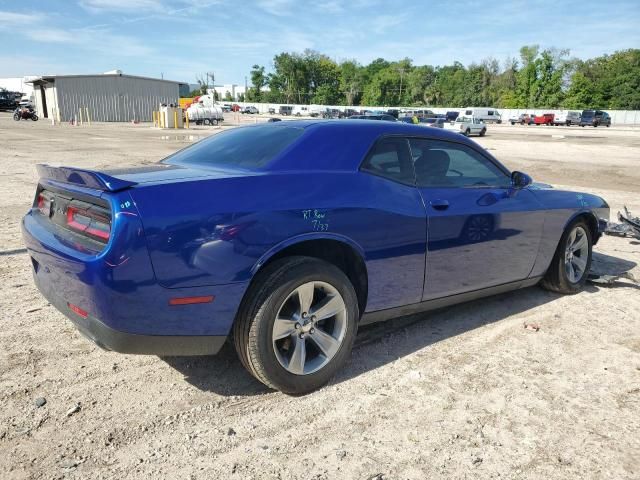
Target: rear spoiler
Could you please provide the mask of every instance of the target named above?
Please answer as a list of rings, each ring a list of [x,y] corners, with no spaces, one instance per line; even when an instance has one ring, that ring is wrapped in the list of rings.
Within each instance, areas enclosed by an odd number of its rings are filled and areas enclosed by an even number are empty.
[[[136,185],[137,183],[121,179],[99,172],[71,167],[55,167],[44,164],[37,164],[36,168],[40,178],[45,178],[55,180],[59,182],[79,185],[95,189],[112,192],[119,191]]]

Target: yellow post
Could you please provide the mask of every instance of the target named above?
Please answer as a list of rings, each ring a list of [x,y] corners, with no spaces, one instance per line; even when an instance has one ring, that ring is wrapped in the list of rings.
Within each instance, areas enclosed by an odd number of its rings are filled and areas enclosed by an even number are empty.
[[[152,119],[153,125],[155,128],[156,124],[156,111],[152,111]]]
[[[86,119],[89,126],[91,126],[91,121],[90,119],[88,107],[85,107]]]
[[[184,112],[185,118],[185,128],[188,129],[189,129],[189,121],[188,112]]]
[[[177,129],[178,127],[178,115],[177,110],[174,110],[174,129]]]
[[[83,123],[82,110],[80,107],[79,112],[79,122],[81,126]]]

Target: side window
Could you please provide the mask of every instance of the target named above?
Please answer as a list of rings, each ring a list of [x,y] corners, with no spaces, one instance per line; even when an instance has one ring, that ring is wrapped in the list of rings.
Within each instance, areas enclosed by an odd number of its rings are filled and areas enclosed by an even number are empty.
[[[421,139],[410,139],[411,152],[414,162],[417,185],[421,187],[439,187],[444,188],[467,187],[509,187],[511,183],[510,177],[486,157],[467,146],[450,142]]]
[[[403,183],[414,184],[415,182],[412,162],[408,146],[407,139],[403,138],[390,137],[379,140],[363,164],[361,169],[370,173]]]

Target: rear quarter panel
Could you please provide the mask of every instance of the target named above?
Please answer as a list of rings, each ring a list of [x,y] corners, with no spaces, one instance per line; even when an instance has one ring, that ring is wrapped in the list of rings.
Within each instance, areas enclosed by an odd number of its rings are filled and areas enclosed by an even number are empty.
[[[367,310],[387,308],[420,301],[422,294],[425,261],[426,219],[422,201],[416,189],[360,172],[310,172],[303,173],[271,173],[253,176],[155,185],[130,190],[141,216],[156,277],[163,286],[173,288],[248,282],[260,264],[289,244],[309,239],[322,238],[342,239],[364,255],[369,281],[369,299]]]

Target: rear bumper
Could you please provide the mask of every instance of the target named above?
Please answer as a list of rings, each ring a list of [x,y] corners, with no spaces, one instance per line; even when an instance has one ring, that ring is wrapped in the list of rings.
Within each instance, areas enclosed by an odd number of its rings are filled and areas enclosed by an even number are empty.
[[[105,350],[128,354],[145,354],[163,356],[181,356],[212,355],[217,353],[221,348],[226,340],[227,336],[186,336],[164,335],[145,335],[128,333],[113,329],[91,315],[83,317],[72,311],[64,300],[47,293],[37,285],[41,292],[50,303],[69,318],[82,335],[86,337]]]

